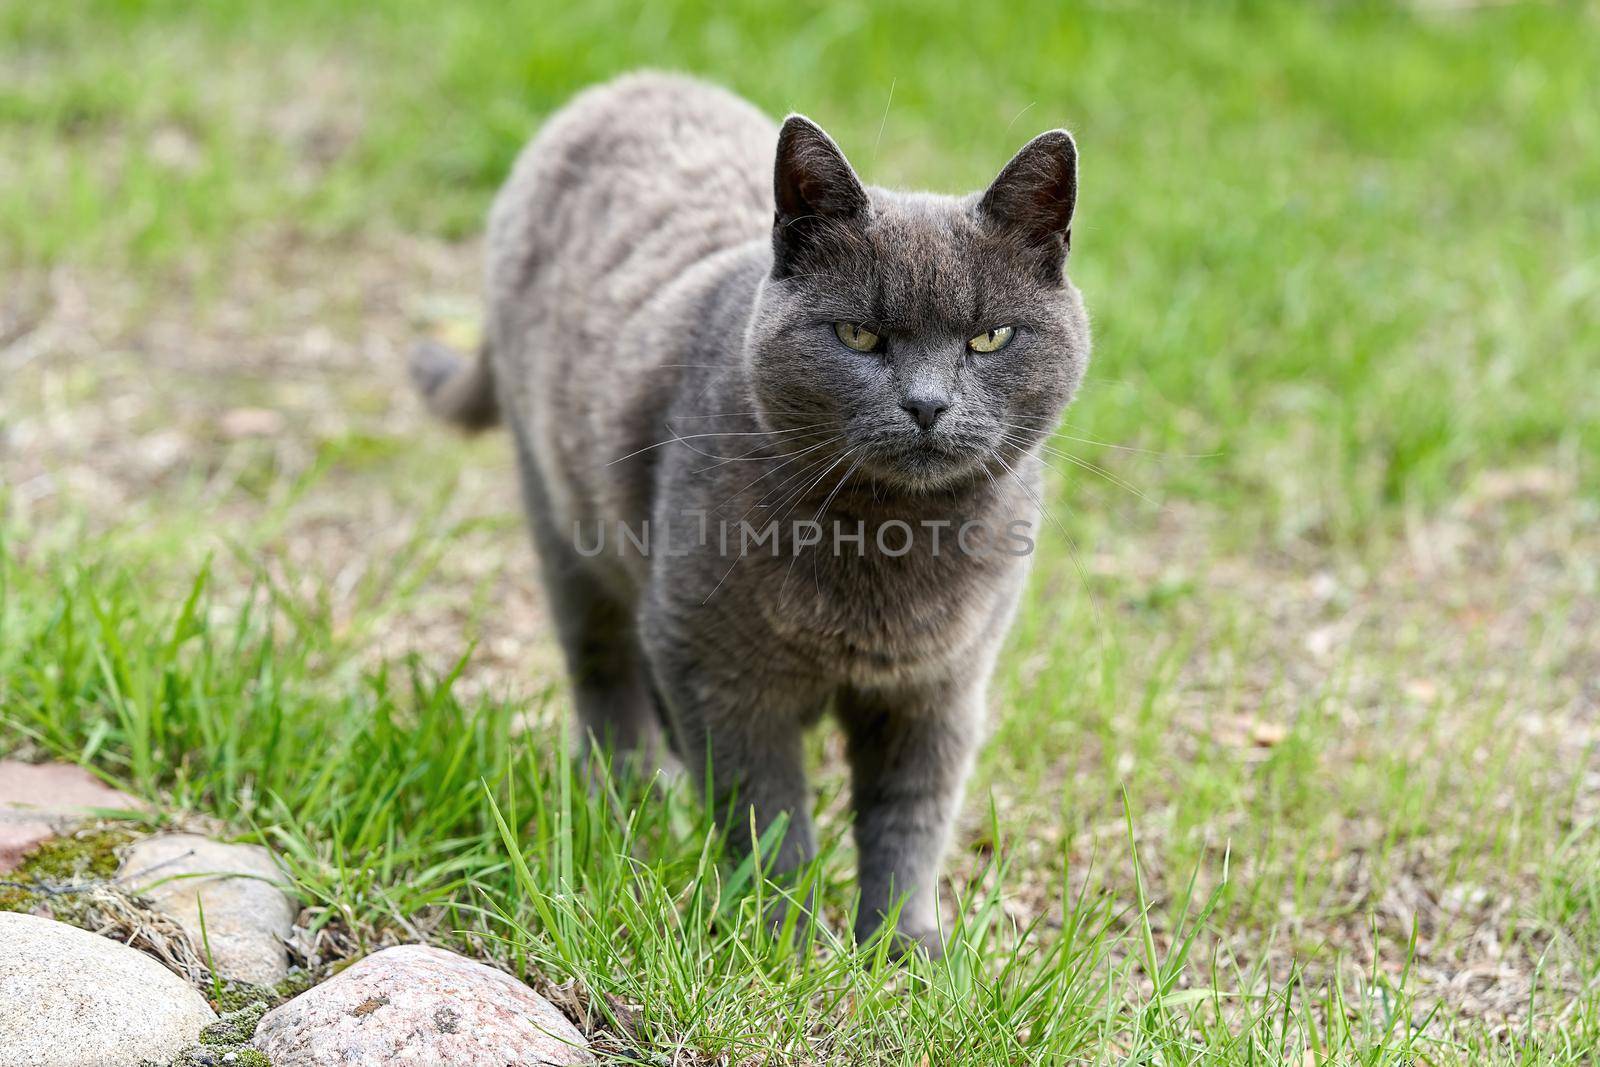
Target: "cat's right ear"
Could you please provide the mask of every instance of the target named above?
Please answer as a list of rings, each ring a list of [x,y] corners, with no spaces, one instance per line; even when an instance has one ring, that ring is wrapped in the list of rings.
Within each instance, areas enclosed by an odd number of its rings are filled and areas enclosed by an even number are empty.
[[[1065,130],[1057,129],[1038,135],[1022,148],[1004,168],[979,201],[979,212],[1018,238],[1024,254],[1031,258],[1045,281],[1059,286],[1070,242],[1070,233],[1077,193],[1077,152],[1074,138]]]
[[[818,125],[798,114],[787,117],[779,133],[774,170],[775,221],[774,247],[780,275],[831,224],[864,221],[871,207],[867,192],[838,146]]]

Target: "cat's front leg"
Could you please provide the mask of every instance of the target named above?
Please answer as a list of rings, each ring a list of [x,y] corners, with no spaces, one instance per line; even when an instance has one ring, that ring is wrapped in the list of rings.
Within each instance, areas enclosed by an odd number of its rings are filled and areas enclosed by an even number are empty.
[[[727,835],[728,859],[738,863],[760,842],[762,870],[772,877],[787,875],[808,863],[817,853],[804,762],[803,735],[807,724],[816,718],[827,695],[814,680],[785,673],[759,654],[711,653],[700,638],[682,638],[657,624],[646,626],[648,655],[655,681],[671,723],[675,747],[690,777],[707,792],[706,799]],[[772,827],[781,819],[787,824],[780,837]]]
[[[839,715],[847,736],[859,853],[861,903],[855,926],[858,943],[874,935],[899,903],[896,935],[904,947],[921,947],[936,958],[944,950],[938,928],[938,881],[942,859],[983,727],[983,682],[954,680],[909,688],[848,691],[839,698]]]

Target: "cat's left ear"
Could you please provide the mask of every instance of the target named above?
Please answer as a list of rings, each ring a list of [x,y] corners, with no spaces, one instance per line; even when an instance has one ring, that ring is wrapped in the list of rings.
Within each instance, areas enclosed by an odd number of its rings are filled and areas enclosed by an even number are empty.
[[[1039,257],[1039,265],[1050,281],[1059,285],[1070,241],[1070,230],[1077,193],[1077,152],[1074,140],[1066,130],[1057,129],[1040,134],[1023,147],[1003,169],[979,201],[979,211],[991,221],[1019,236],[1025,248]]]

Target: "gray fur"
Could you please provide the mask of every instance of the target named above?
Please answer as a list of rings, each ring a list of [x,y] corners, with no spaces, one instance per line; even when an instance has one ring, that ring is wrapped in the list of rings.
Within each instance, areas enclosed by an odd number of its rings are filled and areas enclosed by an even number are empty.
[[[847,734],[860,858],[859,937],[870,936],[900,899],[899,935],[937,953],[937,879],[942,855],[984,725],[986,686],[1026,577],[1026,557],[932,552],[925,538],[907,555],[819,551],[723,555],[715,543],[678,555],[612,550],[587,558],[573,546],[576,529],[682,525],[685,513],[775,514],[876,527],[891,519],[1038,523],[1039,447],[1075,391],[1087,363],[1090,333],[1079,296],[1062,273],[1076,188],[1076,148],[1063,130],[1030,141],[986,193],[957,198],[863,187],[826,133],[797,115],[778,128],[745,101],[686,78],[642,73],[588,90],[555,115],[523,153],[492,209],[488,233],[488,343],[474,377],[421,370],[417,379],[443,413],[473,426],[498,409],[514,435],[531,527],[572,677],[580,731],[617,751],[659,758],[658,700],[692,778],[703,782],[709,757],[714,803],[737,849],[783,814],[789,827],[770,865],[789,871],[814,854],[801,734],[830,709]],[[888,340],[885,352],[861,354],[834,336],[834,320],[867,323]],[[1018,327],[1010,346],[988,356],[967,351],[967,338],[1007,323]]]

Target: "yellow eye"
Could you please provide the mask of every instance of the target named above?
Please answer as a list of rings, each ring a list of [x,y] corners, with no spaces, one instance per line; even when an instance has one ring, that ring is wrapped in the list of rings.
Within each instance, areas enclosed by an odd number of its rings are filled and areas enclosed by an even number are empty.
[[[864,353],[876,351],[882,338],[859,324],[840,321],[835,323],[835,333],[841,343],[853,350]]]
[[[1010,343],[1014,336],[1016,330],[1011,326],[1000,326],[969,339],[968,346],[972,351],[979,353],[993,353],[1003,348]]]

